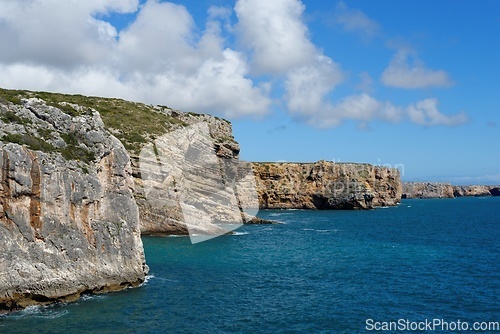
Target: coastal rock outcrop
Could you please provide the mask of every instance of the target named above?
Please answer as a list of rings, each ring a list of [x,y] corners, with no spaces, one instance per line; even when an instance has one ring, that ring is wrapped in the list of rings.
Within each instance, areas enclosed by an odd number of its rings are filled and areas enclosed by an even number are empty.
[[[390,168],[365,164],[343,163],[337,163],[325,161],[320,161],[315,163],[252,163],[256,179],[260,208],[269,209],[371,209],[376,207],[397,205],[401,197],[400,174],[398,170]]]
[[[450,183],[430,182],[402,182],[402,198],[454,198],[454,187]]]
[[[232,136],[231,124],[227,121],[211,116],[186,113],[166,109],[162,111],[181,121],[184,125],[155,138],[151,143],[144,145],[138,156],[133,158],[135,181],[135,195],[140,209],[141,223],[142,234],[212,235],[223,234],[243,223],[244,218],[236,192],[239,174],[239,146]]]
[[[214,236],[227,233],[243,223],[243,218],[236,192],[239,162],[236,158],[219,156],[207,123],[200,122],[164,135],[142,148],[139,158],[142,188],[146,204],[160,213],[154,220],[149,222],[143,221],[142,226],[143,233],[171,233],[171,226],[182,226],[187,229],[192,240],[194,235]]]
[[[402,182],[402,198],[445,198],[466,197],[470,196],[474,197],[489,196],[499,196],[500,187],[496,186],[479,185],[459,186],[453,185],[449,183],[431,182]]]
[[[84,293],[113,291],[139,285],[144,281],[147,270],[140,234],[138,208],[132,194],[133,183],[129,157],[121,142],[111,135],[105,128],[99,113],[95,109],[63,103],[57,107],[50,105],[41,99],[33,97],[8,99],[0,95],[0,243],[2,251],[0,258],[0,310],[12,310],[35,304],[46,304],[58,301],[74,300]]]
[[[457,197],[471,196],[476,197],[487,196],[491,196],[492,194],[491,190],[496,188],[492,187],[494,186],[476,185],[473,185],[469,186],[455,186],[453,187],[454,191],[454,196]]]

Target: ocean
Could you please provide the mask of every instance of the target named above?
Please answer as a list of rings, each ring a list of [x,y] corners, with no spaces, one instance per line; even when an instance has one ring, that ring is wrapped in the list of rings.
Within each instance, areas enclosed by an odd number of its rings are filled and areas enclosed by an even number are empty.
[[[297,210],[261,211],[259,216],[281,222],[276,225],[248,225],[238,229],[236,234],[224,236],[194,245],[185,237],[143,237],[150,274],[142,287],[115,293],[85,297],[73,303],[43,307],[35,307],[0,317],[0,333],[304,333],[362,333],[377,329],[393,329],[397,332],[414,329],[430,329],[429,324],[441,325],[434,330],[457,333],[478,326],[491,333],[495,322],[500,321],[500,197],[447,199],[403,200],[399,206],[366,211],[311,211]]]

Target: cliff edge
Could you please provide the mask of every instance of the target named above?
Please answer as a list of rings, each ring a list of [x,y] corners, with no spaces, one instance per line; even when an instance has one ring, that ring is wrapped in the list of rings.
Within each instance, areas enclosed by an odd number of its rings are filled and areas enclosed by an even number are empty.
[[[12,310],[35,304],[45,304],[76,299],[83,293],[112,291],[139,285],[144,281],[147,270],[140,234],[138,209],[132,194],[133,183],[129,157],[121,142],[106,130],[99,114],[95,109],[68,103],[54,104],[33,96],[21,95],[2,90],[0,96],[0,241],[2,248],[0,259],[0,310]]]
[[[399,170],[366,164],[344,163],[337,163],[325,161],[320,161],[315,163],[251,163],[255,174],[259,198],[260,207],[266,209],[371,209],[376,207],[396,205],[401,199],[401,187]]]

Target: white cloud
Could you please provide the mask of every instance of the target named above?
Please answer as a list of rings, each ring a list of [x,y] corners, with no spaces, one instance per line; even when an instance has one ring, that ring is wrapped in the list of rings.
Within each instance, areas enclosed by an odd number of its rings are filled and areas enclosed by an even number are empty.
[[[334,18],[334,22],[342,26],[345,31],[359,33],[365,37],[371,37],[375,36],[380,33],[381,28],[379,24],[375,21],[371,19],[365,14],[360,10],[348,8],[348,6],[343,2],[338,3],[336,13]]]
[[[288,108],[293,112],[307,113],[322,109],[326,101],[326,97],[340,81],[342,76],[338,67],[330,58],[323,56],[318,56],[315,61],[308,65],[297,67],[289,71],[285,81],[286,95],[286,99],[288,104]]]
[[[339,65],[328,57],[310,41],[308,27],[304,24],[302,16],[305,8],[300,0],[277,0],[273,1],[261,0],[239,0],[235,6],[235,10],[238,17],[237,31],[243,42],[251,51],[251,63],[256,73],[271,73],[284,78],[285,95],[284,99],[290,112],[296,115],[314,115],[319,111],[328,108],[328,95],[343,79],[343,75]]]
[[[235,11],[238,18],[237,30],[242,42],[252,53],[252,63],[254,70],[258,73],[284,74],[292,68],[313,62],[318,51],[308,36],[308,29],[302,20],[302,14],[305,8],[300,0],[238,0],[235,6]]]
[[[381,82],[387,86],[399,88],[412,89],[431,87],[446,87],[452,85],[453,82],[448,74],[443,70],[435,70],[427,68],[425,66],[415,55],[407,50],[399,50],[394,57],[387,68],[383,72],[381,76]],[[408,62],[413,59],[413,63]]]
[[[238,0],[234,9],[239,21],[231,26],[231,10],[224,7],[211,7],[207,14],[207,24],[201,31],[186,8],[172,3],[149,0],[139,6],[139,0],[92,0],[72,2],[60,0],[32,0],[0,1],[0,40],[9,48],[0,48],[0,87],[52,91],[124,98],[138,101],[168,105],[182,110],[218,114],[232,118],[248,115],[264,115],[273,103],[270,92],[282,94],[275,99],[285,104],[291,116],[303,119],[313,126],[324,128],[336,126],[345,120],[354,120],[366,128],[371,120],[397,122],[408,120],[420,125],[458,125],[468,120],[464,113],[447,116],[437,110],[437,100],[424,100],[405,108],[386,101],[380,101],[368,94],[373,81],[367,73],[361,73],[361,94],[349,95],[335,103],[330,94],[345,79],[341,67],[311,41],[303,16],[305,8],[300,0]],[[408,81],[408,72],[413,73],[412,82],[417,78],[418,86],[443,85],[450,80],[444,72],[430,70],[419,64],[412,66],[407,65],[409,55],[400,51],[382,77],[389,76],[389,83],[397,75],[400,81]],[[376,30],[376,25],[363,14],[341,5],[345,28],[368,33]],[[126,28],[120,31],[105,20],[107,13],[137,13]],[[228,47],[227,36],[239,39],[237,44],[245,45],[243,51]],[[267,79],[263,80],[252,76],[260,74]]]
[[[437,107],[438,103],[438,99],[426,99],[419,102],[414,105],[410,105],[407,109],[407,113],[411,121],[416,124],[426,126],[444,125],[447,126],[455,126],[463,124],[469,121],[468,116],[463,112],[454,115],[448,116],[443,114],[439,111]]]
[[[322,109],[314,112],[300,114],[299,116],[305,118],[308,123],[316,127],[323,128],[327,128],[338,125],[345,120],[352,120],[357,121],[366,128],[367,122],[375,120],[382,120],[395,123],[400,121],[404,115],[402,108],[395,106],[389,102],[384,102],[380,101],[365,93],[357,95],[351,95],[344,98],[335,104],[329,103],[325,103]]]
[[[328,101],[324,101],[315,104],[312,98],[311,108],[307,109],[303,107],[295,109],[289,108],[294,115],[304,120],[311,125],[320,128],[328,128],[337,126],[346,120],[357,121],[360,128],[367,128],[368,123],[375,120],[379,120],[394,123],[398,123],[404,121],[409,121],[417,125],[426,126],[456,126],[469,122],[468,116],[463,112],[452,115],[445,115],[438,110],[438,99],[426,99],[405,107],[398,106],[388,101],[380,101],[365,93],[355,95],[351,95],[344,98],[337,103],[332,103]]]
[[[248,78],[249,70],[244,54],[226,47],[219,18],[226,24],[228,12],[221,8],[210,8],[206,29],[200,34],[192,17],[185,7],[170,3],[151,0],[140,6],[138,0],[92,0],[73,2],[54,0],[41,1],[26,0],[22,1],[0,1],[0,39],[9,43],[10,48],[0,48],[0,86],[119,97],[153,103],[165,104],[188,111],[209,112],[232,117],[251,114],[263,114],[267,112],[271,103],[267,83],[257,84]],[[115,27],[102,19],[104,14],[112,12],[128,13],[137,11],[137,16],[126,29],[118,33]]]

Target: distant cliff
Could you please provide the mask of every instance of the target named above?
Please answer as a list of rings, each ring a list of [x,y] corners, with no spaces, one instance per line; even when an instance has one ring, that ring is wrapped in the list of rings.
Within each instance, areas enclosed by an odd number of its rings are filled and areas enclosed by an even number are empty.
[[[498,186],[470,185],[472,186],[454,186],[449,183],[429,182],[402,182],[402,198],[449,198],[469,196],[500,196],[500,187]]]
[[[11,310],[38,303],[42,304],[75,299],[83,293],[112,291],[142,284],[147,270],[140,234],[138,209],[133,197],[132,189],[133,185],[129,157],[121,142],[106,130],[98,112],[93,109],[70,104],[60,104],[57,108],[34,96],[20,96],[10,91],[0,91],[0,243],[2,252],[0,256],[0,310]]]
[[[367,209],[383,206],[391,206],[399,203],[401,196],[401,187],[399,170],[366,164],[342,163],[320,161],[315,163],[252,163],[255,175],[259,197],[260,207],[266,209]]]

